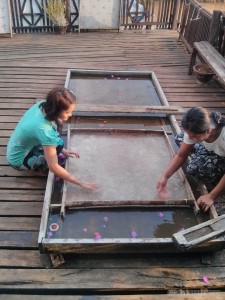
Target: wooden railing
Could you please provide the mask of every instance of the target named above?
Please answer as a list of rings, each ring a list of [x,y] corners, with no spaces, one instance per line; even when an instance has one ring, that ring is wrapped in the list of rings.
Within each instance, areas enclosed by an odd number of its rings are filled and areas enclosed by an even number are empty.
[[[43,32],[54,32],[55,28],[48,18],[48,17],[44,11],[43,7],[47,5],[48,0],[37,1],[25,0],[10,0],[11,11],[13,32],[16,33],[20,33]],[[70,31],[76,31],[78,28],[78,19],[79,15],[78,4],[77,5],[78,0],[70,0],[70,10],[68,14],[68,18],[70,22]]]
[[[182,0],[121,0],[121,16],[120,25],[124,27],[130,29],[137,28],[158,29],[176,29],[179,18],[180,20],[183,3],[182,5]]]
[[[216,2],[220,3],[218,2],[224,3],[225,0],[198,0],[199,3],[205,2],[208,3],[218,3]]]
[[[189,51],[190,50],[191,50],[194,42],[204,40],[208,41],[210,32],[210,25],[212,17],[212,14],[211,14],[206,10],[199,5],[197,1],[193,0],[186,0],[185,2],[184,0],[183,14],[181,23],[180,28],[180,38],[185,44]]]
[[[190,53],[192,51],[194,42],[203,41],[209,41],[224,57],[225,47],[225,37],[224,33],[225,21],[225,17],[221,11],[216,11],[212,14],[201,6],[198,1],[194,0],[184,0],[183,5],[182,16],[179,28],[179,39],[184,43]]]

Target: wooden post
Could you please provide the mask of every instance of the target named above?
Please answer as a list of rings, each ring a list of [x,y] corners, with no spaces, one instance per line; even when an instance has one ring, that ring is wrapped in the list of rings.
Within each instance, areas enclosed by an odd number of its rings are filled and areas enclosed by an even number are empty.
[[[180,39],[183,35],[185,29],[188,16],[190,7],[190,5],[186,5],[183,12],[181,23],[180,29],[180,33],[178,39],[179,41]]]
[[[71,19],[71,13],[70,0],[65,0],[66,12],[66,17],[68,24],[67,31],[70,31]]]
[[[188,75],[191,75],[193,72],[193,67],[195,63],[196,59],[197,51],[194,47],[193,49],[190,62],[189,67]]]
[[[219,36],[219,51],[224,58],[225,54],[225,11],[222,11],[221,14],[222,22],[220,31]]]
[[[210,44],[217,49],[218,49],[218,43],[219,35],[220,25],[221,11],[216,10],[216,12],[214,9],[212,19],[210,24],[209,41]]]
[[[172,30],[178,29],[177,28],[177,24],[178,22],[177,17],[178,19],[178,14],[180,6],[180,0],[175,0],[174,10],[172,24]]]

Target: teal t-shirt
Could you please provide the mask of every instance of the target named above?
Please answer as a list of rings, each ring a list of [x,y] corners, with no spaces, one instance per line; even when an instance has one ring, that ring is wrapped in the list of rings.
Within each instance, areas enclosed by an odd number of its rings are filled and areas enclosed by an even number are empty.
[[[63,145],[63,142],[58,133],[56,123],[46,120],[44,114],[39,106],[40,102],[34,105],[29,109],[25,113],[19,122],[9,140],[7,147],[7,160],[9,164],[13,166],[20,167],[23,163],[24,159],[33,147],[37,145],[48,145],[54,146]]]

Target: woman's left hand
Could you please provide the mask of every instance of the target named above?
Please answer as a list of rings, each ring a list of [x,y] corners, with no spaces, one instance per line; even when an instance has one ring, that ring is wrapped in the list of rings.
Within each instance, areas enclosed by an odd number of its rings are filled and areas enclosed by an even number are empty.
[[[80,157],[79,153],[64,149],[63,149],[62,153],[67,157],[76,158],[80,158]]]
[[[197,199],[197,203],[201,209],[205,212],[213,205],[214,201],[211,197],[210,194],[208,194],[200,196],[198,200]]]

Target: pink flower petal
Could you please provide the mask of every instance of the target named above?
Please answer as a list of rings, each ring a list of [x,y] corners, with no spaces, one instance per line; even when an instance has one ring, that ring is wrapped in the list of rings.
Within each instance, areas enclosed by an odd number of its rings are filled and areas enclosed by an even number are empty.
[[[208,283],[209,281],[209,280],[208,276],[204,276],[203,279],[204,283]]]
[[[87,232],[87,228],[83,228],[83,232]]]
[[[101,234],[98,232],[93,233],[95,234],[95,238],[96,240],[101,239]]]

